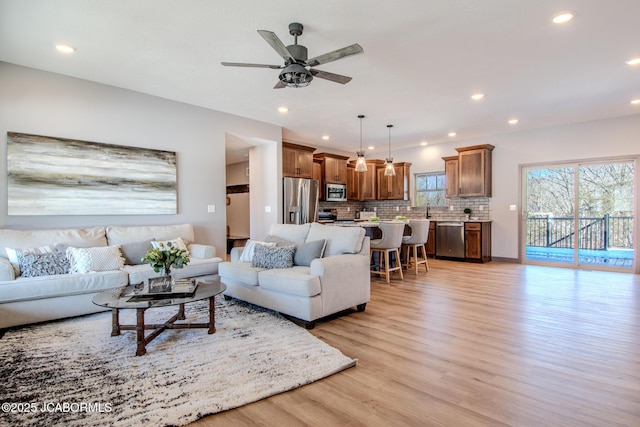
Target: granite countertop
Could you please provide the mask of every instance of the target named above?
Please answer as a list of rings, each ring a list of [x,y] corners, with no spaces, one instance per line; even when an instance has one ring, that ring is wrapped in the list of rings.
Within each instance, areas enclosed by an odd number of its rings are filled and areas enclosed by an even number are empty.
[[[339,221],[326,225],[331,225],[349,227],[377,227],[380,221],[374,222],[369,221],[347,222],[343,222]],[[456,222],[485,223],[489,223],[493,220],[472,220],[446,219],[442,218],[438,219],[434,218],[430,218],[431,221],[436,222]],[[386,222],[395,222],[408,223],[408,221],[403,221],[392,219],[381,219],[381,221]]]

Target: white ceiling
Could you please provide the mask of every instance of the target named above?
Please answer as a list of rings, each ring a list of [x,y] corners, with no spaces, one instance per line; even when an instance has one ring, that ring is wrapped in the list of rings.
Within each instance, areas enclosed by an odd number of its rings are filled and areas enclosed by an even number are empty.
[[[640,97],[640,66],[627,66],[624,60],[640,56],[640,0],[337,0],[309,1],[269,0],[29,0],[0,0],[0,60],[120,87],[280,125],[285,139],[354,152],[359,146],[359,113],[367,116],[363,123],[364,142],[385,153],[388,141],[387,124],[393,124],[392,143],[393,148],[416,146],[422,141],[436,143],[450,140],[446,133],[455,131],[459,140],[486,136],[488,144],[494,134],[640,113],[640,106],[632,106],[629,100]],[[350,83],[342,85],[316,78],[308,88],[274,90],[279,70],[222,67],[220,61],[281,64],[282,60],[255,30],[273,30],[286,45],[294,42],[287,29],[290,22],[300,22],[306,27],[298,42],[309,49],[309,58],[358,42],[365,52],[317,68],[353,77]],[[551,16],[562,10],[575,10],[576,18],[562,27],[551,23]],[[53,45],[63,42],[78,48],[69,57],[56,52]],[[487,94],[479,103],[469,98],[475,91]],[[276,109],[283,104],[291,110],[284,116]],[[506,123],[513,116],[521,121],[515,126]],[[331,136],[329,142],[321,139],[323,133]]]

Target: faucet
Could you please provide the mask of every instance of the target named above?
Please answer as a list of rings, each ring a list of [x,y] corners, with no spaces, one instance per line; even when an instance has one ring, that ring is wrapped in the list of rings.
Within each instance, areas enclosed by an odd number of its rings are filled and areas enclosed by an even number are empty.
[[[431,204],[427,203],[426,208],[426,219],[429,219],[431,217],[430,212],[430,205]]]

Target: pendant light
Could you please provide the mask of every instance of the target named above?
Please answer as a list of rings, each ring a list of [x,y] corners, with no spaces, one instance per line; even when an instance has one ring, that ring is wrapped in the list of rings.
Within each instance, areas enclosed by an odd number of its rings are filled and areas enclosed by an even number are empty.
[[[394,126],[390,124],[386,126],[389,130],[389,157],[386,158],[386,164],[385,169],[384,176],[394,176],[396,175],[394,166],[393,165],[393,157],[391,157],[391,128]]]
[[[362,119],[366,116],[362,115],[357,115],[360,120],[360,149],[357,153],[357,160],[355,170],[357,172],[365,172],[367,171],[367,167],[365,159],[365,154],[362,148]]]

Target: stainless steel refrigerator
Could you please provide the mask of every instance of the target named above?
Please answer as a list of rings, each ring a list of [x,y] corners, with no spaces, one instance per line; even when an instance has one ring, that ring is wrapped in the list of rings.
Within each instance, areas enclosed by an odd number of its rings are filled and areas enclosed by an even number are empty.
[[[283,215],[284,213],[283,223],[288,224],[302,224],[317,221],[319,189],[317,180],[285,177],[283,180],[283,196],[284,204]]]

